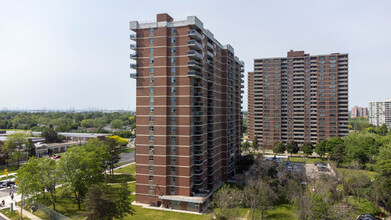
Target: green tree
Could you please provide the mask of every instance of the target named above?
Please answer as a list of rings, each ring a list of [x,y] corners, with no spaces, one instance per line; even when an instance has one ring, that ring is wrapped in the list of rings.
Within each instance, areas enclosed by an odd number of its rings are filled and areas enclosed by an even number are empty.
[[[287,152],[291,154],[292,157],[292,154],[296,154],[298,153],[300,149],[297,143],[293,141],[289,142],[288,141],[286,148]]]
[[[252,146],[254,152],[254,154],[256,150],[257,151],[259,149],[258,136],[255,136],[253,141]]]
[[[70,147],[64,155],[59,162],[59,169],[63,175],[63,187],[69,192],[73,193],[77,201],[79,210],[81,209],[81,204],[83,199],[84,199],[89,187],[94,184],[97,184],[103,181],[103,172],[107,166],[106,162],[109,157],[107,147],[103,142],[96,139],[92,139],[84,145],[80,146],[76,146]]]
[[[53,128],[53,126],[48,126],[50,127],[45,127],[42,132],[41,135],[41,136],[45,138],[46,143],[56,143],[60,142],[60,140],[58,134]]]
[[[117,119],[113,120],[112,120],[110,124],[110,127],[114,129],[121,129],[123,126],[123,122],[121,120]]]
[[[327,150],[327,140],[322,140],[318,142],[315,147],[315,152],[321,157],[322,157],[326,154]]]
[[[235,219],[239,214],[238,206],[241,202],[242,201],[241,196],[241,192],[238,190],[234,188],[229,188],[231,187],[225,185],[219,189],[213,196],[213,205],[219,209],[214,209],[215,215],[219,220],[228,219]]]
[[[337,167],[340,167],[342,163],[344,163],[346,158],[345,155],[345,146],[343,142],[335,145],[334,145],[330,153],[329,152],[330,158],[330,159],[336,162],[337,163]]]
[[[317,193],[312,193],[310,199],[311,197],[311,203],[312,219],[316,220],[331,219],[330,216],[330,206],[323,200],[322,196],[315,194]]]
[[[29,136],[26,134],[21,132],[17,132],[7,136],[7,140],[5,142],[2,150],[6,153],[10,155],[13,159],[17,160],[18,166],[19,169],[20,165],[20,160],[23,158],[24,154],[24,153],[20,151],[24,148],[22,147],[29,144],[27,137]]]
[[[305,155],[310,156],[308,155],[312,155],[313,152],[312,145],[311,143],[304,143],[301,147],[301,149]]]
[[[381,205],[382,203],[384,207],[391,207],[391,152],[391,142],[380,149],[380,151],[377,157],[376,171],[377,169],[378,174],[376,175],[375,182],[377,190],[376,194],[378,198],[377,199]]]
[[[283,154],[285,151],[285,146],[283,142],[281,141],[282,142],[277,142],[274,144],[273,151],[275,154]]]
[[[243,200],[245,204],[249,207],[250,207],[252,214],[252,219],[255,219],[255,211],[257,210],[261,210],[261,219],[263,219],[265,210],[270,207],[277,198],[277,196],[274,192],[273,188],[262,178],[256,178],[258,179],[254,179],[250,180],[246,186],[243,191]]]
[[[116,205],[114,200],[110,194],[109,195],[108,190],[103,188],[96,185],[92,185],[94,186],[89,187],[88,192],[86,196],[85,204],[87,208],[87,210],[86,214],[88,219],[95,219],[110,220],[114,218],[116,214]]]
[[[28,153],[28,158],[35,156],[36,156],[36,149],[35,145],[32,141],[32,140],[29,139],[28,142],[28,144],[26,144],[25,149],[25,151],[29,152]]]
[[[115,167],[115,164],[119,162],[120,158],[121,148],[117,140],[117,139],[109,137],[106,139],[107,149],[109,156],[107,162],[106,162],[110,170],[110,175],[112,175]]]
[[[135,211],[132,207],[131,205],[131,201],[129,197],[131,194],[131,192],[127,183],[125,181],[123,182],[122,182],[116,197],[117,198],[115,203],[116,205],[116,217],[120,219],[122,219],[124,218],[124,214],[127,214],[134,215]]]
[[[243,143],[242,144],[242,151],[247,152],[248,152],[251,146],[251,145],[247,140]]]
[[[39,174],[40,172],[39,164],[38,160],[34,157],[31,157],[23,166],[18,169],[18,174],[16,178],[16,180],[18,183],[18,189],[19,187],[18,193],[24,192],[23,193],[23,195],[27,198],[29,198],[37,195],[42,192],[43,187],[41,179]]]

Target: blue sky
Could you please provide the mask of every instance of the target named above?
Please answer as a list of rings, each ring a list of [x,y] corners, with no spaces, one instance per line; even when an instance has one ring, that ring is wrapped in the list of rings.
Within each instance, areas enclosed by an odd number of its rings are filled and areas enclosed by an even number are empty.
[[[96,107],[110,109],[135,109],[135,80],[129,79],[129,53],[130,35],[129,20],[148,21],[156,19],[156,14],[166,12],[176,19],[183,19],[190,15],[196,15],[222,44],[231,44],[235,49],[236,55],[245,62],[245,72],[253,70],[253,58],[285,56],[288,50],[303,50],[313,55],[341,52],[350,54],[349,89],[349,105],[367,106],[369,101],[379,101],[391,96],[391,77],[389,65],[391,58],[391,1],[330,0],[326,1],[289,1],[203,1],[149,1],[55,0],[24,0],[12,1],[0,0],[0,108],[37,108],[60,109]],[[244,109],[247,109],[247,94],[245,92]]]

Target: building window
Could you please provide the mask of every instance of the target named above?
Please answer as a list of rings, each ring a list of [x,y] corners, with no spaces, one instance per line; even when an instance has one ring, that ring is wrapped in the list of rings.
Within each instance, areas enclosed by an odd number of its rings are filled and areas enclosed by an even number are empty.
[[[152,141],[154,140],[154,136],[149,136],[149,140]]]
[[[153,189],[153,185],[150,185],[149,188],[150,191],[154,190]]]
[[[152,97],[150,97],[150,103],[153,103],[154,102],[154,98]]]
[[[153,166],[149,166],[149,170],[152,171],[153,171]]]
[[[150,145],[149,147],[149,151],[152,151],[153,153],[154,148],[155,147]]]
[[[154,38],[150,38],[149,42],[151,43],[149,44],[153,44],[154,42]]]
[[[154,33],[154,29],[152,28],[150,28],[150,34],[153,34]]]
[[[175,73],[176,72],[176,68],[174,67],[172,67],[171,70],[172,73]],[[174,57],[174,59],[175,59],[175,58]],[[175,60],[174,61],[175,63]]]
[[[176,80],[175,77],[171,77],[171,83],[175,83]]]
[[[152,77],[150,77],[150,83],[153,83],[154,82],[154,78]]]
[[[153,54],[154,52],[154,48],[150,48],[149,51],[150,54]]]
[[[153,161],[154,159],[152,155],[150,156],[149,157],[149,161]]]
[[[150,62],[148,63],[153,64],[154,62],[154,58],[150,58]]]
[[[171,182],[174,182],[175,184],[175,177],[171,177]],[[175,163],[175,158],[174,161]]]
[[[171,29],[171,33],[175,33],[176,32],[176,28],[174,27],[172,28]]]
[[[153,74],[154,72],[154,68],[152,68],[154,67],[150,68],[150,73]]]
[[[149,126],[149,131],[152,132],[154,131],[154,126]]]
[[[176,52],[176,48],[174,47],[171,48],[171,53],[175,53]]]
[[[150,122],[154,122],[154,117],[152,116],[150,116],[149,119]]]
[[[170,167],[171,172],[175,172],[175,167]]]
[[[171,127],[171,133],[175,133],[176,132],[176,128],[175,127]]]
[[[172,195],[173,194],[175,193],[175,187],[170,187],[170,191]]]
[[[171,39],[171,43],[175,43],[176,39],[175,41],[175,37],[172,37]]]
[[[174,105],[176,104],[176,99],[177,98],[173,97],[171,99],[171,104],[175,104]]]
[[[154,91],[154,87],[150,87],[150,93],[154,94],[153,93]]]
[[[149,176],[149,180],[152,181],[153,180],[153,176]]]
[[[175,93],[176,90],[175,87],[171,87],[171,92]]]
[[[150,112],[154,112],[154,107],[152,106],[150,106]]]
[[[175,63],[175,59],[176,61],[175,57],[172,57],[171,59],[171,63]]]
[[[175,136],[171,136],[171,142],[175,142],[176,141],[176,137]]]
[[[175,107],[171,107],[171,111],[173,114],[176,110],[176,108]]]

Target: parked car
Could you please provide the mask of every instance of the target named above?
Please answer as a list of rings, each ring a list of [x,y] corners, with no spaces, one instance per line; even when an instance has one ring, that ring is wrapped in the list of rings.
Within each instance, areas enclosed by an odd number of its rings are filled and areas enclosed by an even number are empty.
[[[4,182],[6,181],[2,182],[1,183],[0,188],[4,188],[8,187],[12,185],[15,185],[15,182],[14,181],[10,181]]]
[[[57,159],[61,158],[61,155],[53,155],[53,159]]]

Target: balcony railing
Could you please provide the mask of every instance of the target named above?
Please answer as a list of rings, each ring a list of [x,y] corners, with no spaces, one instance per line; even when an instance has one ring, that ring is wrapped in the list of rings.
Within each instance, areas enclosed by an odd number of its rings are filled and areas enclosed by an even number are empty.
[[[203,38],[203,34],[202,36],[197,30],[192,29],[188,31],[188,36],[192,37],[199,40],[203,40],[204,36]]]
[[[135,34],[131,34],[130,37],[131,40],[136,40],[137,39],[137,35]]]
[[[198,52],[194,50],[190,50],[189,52],[188,50],[188,56],[197,58],[201,60],[203,59],[203,56]]]
[[[130,64],[130,68],[135,69],[137,68],[137,64]]]
[[[195,60],[190,60],[188,63],[189,67],[194,67],[201,68],[202,70],[203,67],[204,66]]]
[[[137,59],[137,54],[136,53],[134,54],[130,54],[130,59]]]
[[[130,73],[130,78],[136,79],[137,77],[137,73]]]
[[[200,77],[201,78],[202,77],[202,73],[198,71],[194,70],[190,70],[188,73],[188,76],[191,77]]]
[[[203,48],[203,47],[200,43],[195,40],[189,40],[188,42],[188,46],[194,49],[202,50]]]
[[[137,49],[137,45],[135,44],[130,44],[130,49],[134,50]]]

